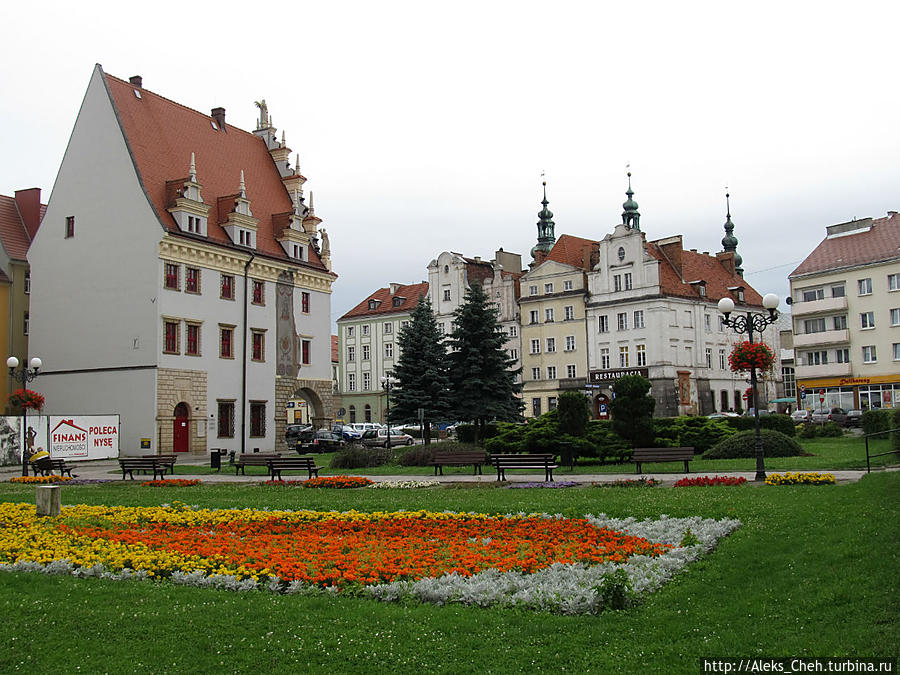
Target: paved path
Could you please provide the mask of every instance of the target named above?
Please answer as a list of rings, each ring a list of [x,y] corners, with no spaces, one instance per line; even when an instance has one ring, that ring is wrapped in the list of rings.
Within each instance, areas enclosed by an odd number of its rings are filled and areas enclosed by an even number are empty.
[[[433,476],[426,466],[419,475],[372,475],[366,476],[376,482],[393,481],[436,480],[442,483],[485,483],[496,482],[496,473],[487,466],[483,475],[473,475],[469,473],[449,473],[442,476]],[[122,479],[117,460],[99,460],[71,464],[76,467],[73,472],[83,479],[94,479],[117,480]],[[225,462],[220,473],[176,473],[175,478],[186,479],[196,478],[208,483],[236,483],[263,482],[269,478],[264,475],[235,475],[233,468]],[[557,470],[555,480],[583,483],[606,483],[639,477],[634,472],[586,474],[572,474]],[[684,477],[697,477],[709,474],[702,472],[670,472],[664,473],[644,472],[642,476],[659,480],[667,486]],[[855,482],[866,474],[866,470],[821,470],[833,474],[839,483]],[[507,473],[508,482],[540,482],[543,476],[540,471],[525,473]],[[179,458],[178,465],[183,471],[185,466],[207,466],[208,459],[196,457]],[[0,481],[5,481],[14,476],[21,475],[21,466],[2,466],[0,470]],[[755,471],[716,471],[715,475],[743,477],[751,482],[755,476]],[[289,480],[302,480],[306,474],[299,473],[291,476]],[[886,469],[897,471],[900,467]]]

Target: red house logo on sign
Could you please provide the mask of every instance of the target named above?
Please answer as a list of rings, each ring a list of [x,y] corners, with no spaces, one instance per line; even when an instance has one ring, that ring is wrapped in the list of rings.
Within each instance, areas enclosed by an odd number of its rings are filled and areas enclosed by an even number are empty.
[[[52,429],[50,437],[50,453],[52,458],[88,457],[88,432],[74,424],[74,420],[62,420]]]

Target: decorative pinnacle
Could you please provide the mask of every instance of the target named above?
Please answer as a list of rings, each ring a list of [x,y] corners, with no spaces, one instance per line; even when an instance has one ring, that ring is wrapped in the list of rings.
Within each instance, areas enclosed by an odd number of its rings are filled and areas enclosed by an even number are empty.
[[[299,153],[295,153],[295,173],[299,175],[300,173]]]
[[[195,153],[192,151],[191,155],[189,175],[191,181],[196,182],[196,172]]]
[[[243,168],[240,174],[240,179],[239,190],[241,198],[246,198],[246,193],[245,178]]]

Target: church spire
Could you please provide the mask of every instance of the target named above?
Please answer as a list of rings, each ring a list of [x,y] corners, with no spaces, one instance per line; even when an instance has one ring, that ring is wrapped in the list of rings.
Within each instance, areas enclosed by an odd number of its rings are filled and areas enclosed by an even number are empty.
[[[638,203],[633,198],[634,193],[631,186],[631,172],[627,171],[628,183],[628,188],[626,192],[627,199],[623,204],[622,222],[627,227],[640,230],[639,224],[640,216],[638,209]]]
[[[549,203],[546,193],[546,181],[543,181],[543,198],[541,202],[543,208],[538,212],[539,220],[537,223],[538,236],[536,246],[532,248],[531,253],[532,257],[536,259],[539,251],[545,255],[550,252],[556,240],[554,232],[555,224],[553,220],[553,214],[548,208]]]
[[[738,239],[733,235],[734,225],[731,219],[730,210],[730,194],[726,191],[726,220],[724,227],[726,234],[721,241],[724,252],[732,252],[734,257],[735,272],[743,277],[742,258],[737,252]]]

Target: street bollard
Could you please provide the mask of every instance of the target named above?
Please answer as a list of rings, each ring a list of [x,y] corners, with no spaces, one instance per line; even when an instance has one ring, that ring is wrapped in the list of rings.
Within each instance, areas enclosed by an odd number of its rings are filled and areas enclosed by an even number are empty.
[[[57,485],[42,485],[36,487],[36,512],[37,516],[47,516],[54,517],[60,515],[61,505],[61,488]]]

